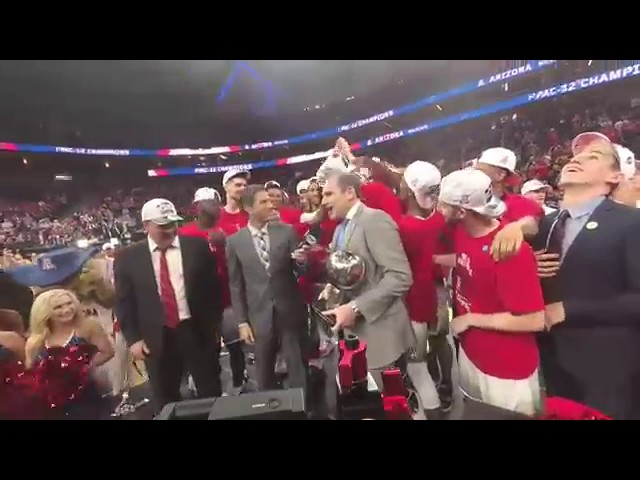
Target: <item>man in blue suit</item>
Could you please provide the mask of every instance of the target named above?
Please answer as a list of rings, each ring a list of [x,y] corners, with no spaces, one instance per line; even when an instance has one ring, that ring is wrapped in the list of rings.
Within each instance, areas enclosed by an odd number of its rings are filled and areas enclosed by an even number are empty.
[[[623,179],[622,162],[612,143],[600,133],[585,133],[573,140],[573,158],[562,170],[559,185],[564,191],[564,198],[560,209],[543,220],[534,243],[538,250],[539,270],[546,302],[546,321],[549,332],[540,342],[543,371],[548,395],[568,398],[596,409],[616,419],[640,419],[640,250],[637,243],[640,238],[640,211],[615,202],[609,198]]]

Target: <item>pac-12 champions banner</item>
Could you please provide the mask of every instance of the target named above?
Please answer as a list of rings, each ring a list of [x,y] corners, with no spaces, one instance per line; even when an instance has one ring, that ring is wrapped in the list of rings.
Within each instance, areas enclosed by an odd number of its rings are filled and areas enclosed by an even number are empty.
[[[473,110],[457,114],[407,129],[397,131],[352,144],[352,150],[356,151],[371,146],[428,131],[452,125],[464,121],[477,118],[539,101],[633,77],[640,75],[640,62],[618,69],[604,72],[547,88],[517,96],[511,99],[492,104]],[[262,168],[268,168],[299,163],[326,158],[332,151],[328,150],[285,158],[238,165],[225,165],[209,167],[157,169],[147,171],[149,176],[189,175],[215,173],[240,168],[248,170]]]
[[[505,71],[455,88],[448,91],[430,96],[408,105],[384,112],[340,126],[335,127],[281,140],[267,141],[251,144],[228,146],[221,146],[206,148],[171,148],[158,150],[142,149],[119,149],[103,148],[99,149],[56,146],[21,144],[0,142],[0,150],[5,150],[36,153],[59,153],[83,155],[110,156],[135,156],[156,157],[179,156],[201,156],[248,151],[256,151],[286,145],[298,144],[336,136],[355,129],[419,110],[428,106],[443,102],[454,97],[470,93],[487,86],[503,81],[537,71],[555,64],[557,60],[532,60],[523,66]]]

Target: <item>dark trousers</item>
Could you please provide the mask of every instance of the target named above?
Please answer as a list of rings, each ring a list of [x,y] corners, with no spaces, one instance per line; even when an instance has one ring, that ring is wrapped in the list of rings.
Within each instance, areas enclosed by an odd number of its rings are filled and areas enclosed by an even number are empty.
[[[212,328],[210,335],[197,329],[193,320],[189,319],[181,322],[176,329],[164,328],[163,347],[159,355],[152,353],[145,361],[156,410],[159,410],[168,403],[181,401],[180,389],[181,381],[186,372],[191,374],[200,398],[219,397],[222,393],[219,372],[216,339]]]
[[[441,335],[435,335],[429,338],[431,349],[427,356],[427,365],[430,374],[435,383],[450,391],[453,389],[452,373],[453,365],[453,353],[446,334]]]
[[[246,379],[245,373],[246,367],[246,361],[242,342],[234,342],[236,343],[227,344],[226,346],[229,356],[229,364],[232,376],[233,387],[240,387],[245,383]]]
[[[238,323],[231,308],[226,308],[223,314],[222,329],[222,337],[229,355],[229,362],[232,374],[233,386],[238,387],[242,386],[246,380],[245,374],[246,366],[246,362],[243,347],[243,342],[239,339]]]
[[[277,389],[277,381],[275,370],[277,355],[279,350],[287,363],[288,381],[289,388],[302,388],[306,391],[306,368],[302,353],[302,343],[305,325],[301,324],[299,328],[281,326],[275,310],[272,319],[272,327],[266,332],[255,332],[255,364],[258,389],[262,391]]]

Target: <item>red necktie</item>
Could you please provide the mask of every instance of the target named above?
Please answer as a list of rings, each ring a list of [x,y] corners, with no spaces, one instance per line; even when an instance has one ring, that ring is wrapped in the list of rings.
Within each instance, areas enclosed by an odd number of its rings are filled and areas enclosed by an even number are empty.
[[[176,328],[180,322],[177,302],[174,289],[170,277],[167,259],[166,256],[167,250],[161,250],[160,263],[160,288],[161,292],[160,299],[164,309],[165,315],[165,325],[170,328]]]

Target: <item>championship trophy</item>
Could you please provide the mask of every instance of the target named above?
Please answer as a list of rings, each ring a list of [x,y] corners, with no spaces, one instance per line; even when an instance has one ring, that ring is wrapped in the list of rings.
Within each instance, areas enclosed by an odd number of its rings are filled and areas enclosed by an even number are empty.
[[[374,381],[370,383],[366,355],[367,343],[352,333],[335,332],[335,319],[321,313],[347,303],[355,297],[355,290],[361,286],[366,274],[366,265],[362,258],[349,251],[342,250],[330,253],[325,263],[326,270],[325,275],[326,284],[319,298],[312,306],[312,312],[318,320],[318,328],[322,337],[332,345],[331,369],[326,367],[325,371],[335,377],[335,383],[327,378],[327,399],[330,406],[336,406],[331,417],[342,419],[382,418],[383,409],[380,393]]]
[[[132,355],[127,351],[126,357],[122,359],[126,362],[123,366],[124,370],[123,386],[121,394],[121,402],[119,403],[111,414],[111,417],[125,417],[134,413],[139,409],[150,403],[149,399],[145,397],[137,401],[133,401],[130,391],[136,384],[136,379],[132,378],[131,371],[132,367],[134,369],[140,381],[145,382],[149,380],[146,372],[141,372]]]
[[[326,264],[326,274],[328,282],[324,289],[322,297],[324,298],[327,309],[331,309],[341,305],[351,300],[350,295],[362,282],[366,273],[366,265],[362,258],[351,252],[343,250],[339,250],[330,254]],[[328,323],[333,323],[330,319]]]

